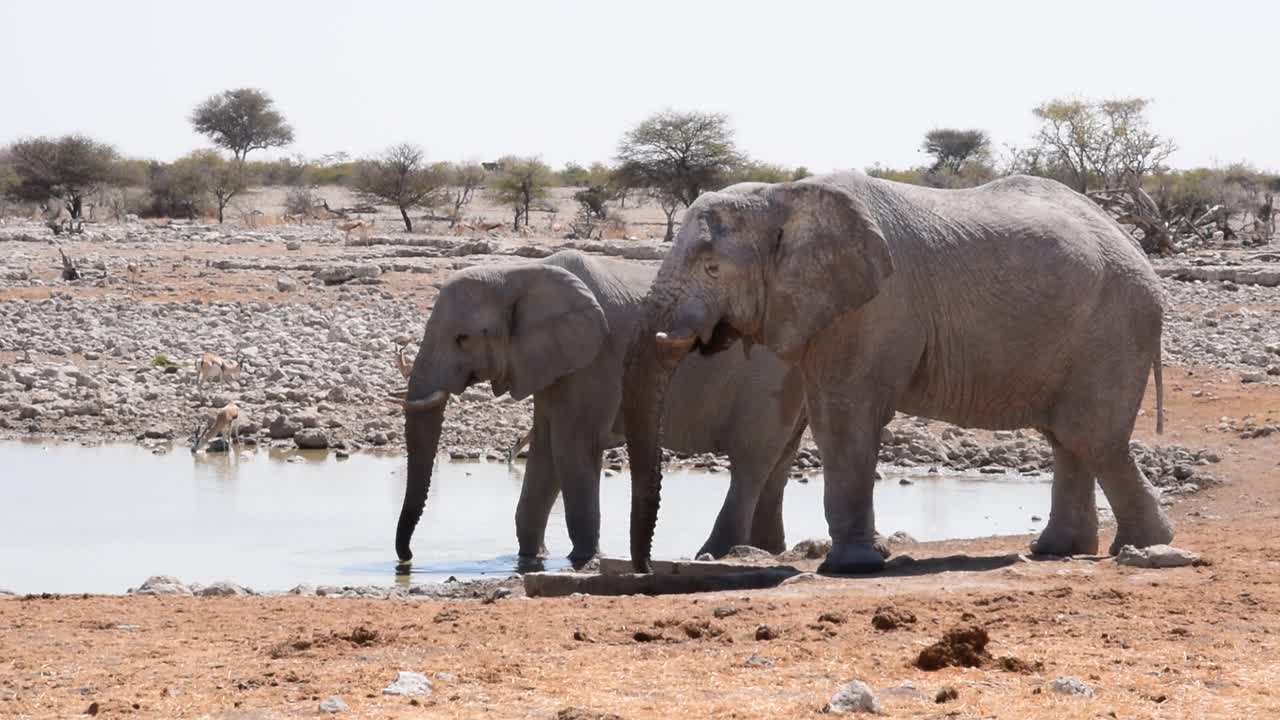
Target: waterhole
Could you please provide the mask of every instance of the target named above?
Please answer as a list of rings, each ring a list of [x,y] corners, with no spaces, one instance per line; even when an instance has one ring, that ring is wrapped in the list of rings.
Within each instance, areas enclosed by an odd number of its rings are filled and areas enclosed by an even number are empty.
[[[142,446],[0,442],[0,587],[16,592],[63,592],[121,593],[153,574],[168,574],[189,582],[207,583],[227,579],[260,590],[285,590],[299,583],[347,585],[395,583],[394,531],[403,496],[405,469],[403,453],[358,453],[343,461],[328,453],[259,449],[192,455],[180,445],[159,456]],[[453,462],[439,458],[425,511],[414,538],[413,582],[508,574],[515,568],[516,543],[513,518],[521,482],[522,464]],[[928,474],[925,469],[883,467],[875,492],[878,529],[885,534],[902,530],[921,540],[1029,533],[1041,529],[1049,508],[1050,476]],[[671,470],[666,475],[654,549],[655,558],[691,557],[707,536],[728,486],[728,473]],[[792,481],[786,491],[784,514],[788,542],[827,535],[820,476],[803,483]],[[626,472],[601,481],[602,552],[625,557],[628,547],[629,481]],[[570,550],[561,503],[557,500],[547,529],[548,569],[568,566],[562,559]]]

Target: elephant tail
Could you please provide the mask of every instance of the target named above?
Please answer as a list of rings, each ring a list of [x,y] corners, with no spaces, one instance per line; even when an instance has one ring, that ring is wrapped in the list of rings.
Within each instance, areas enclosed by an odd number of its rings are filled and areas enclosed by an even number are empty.
[[[1158,347],[1156,356],[1153,363],[1154,381],[1156,392],[1156,412],[1157,416],[1156,425],[1156,430],[1157,434],[1163,434],[1165,418],[1164,413],[1164,398],[1162,372],[1162,352]]]

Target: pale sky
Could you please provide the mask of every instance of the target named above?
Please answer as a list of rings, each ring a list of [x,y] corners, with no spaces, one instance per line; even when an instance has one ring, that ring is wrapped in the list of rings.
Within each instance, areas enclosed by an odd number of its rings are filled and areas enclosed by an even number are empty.
[[[662,108],[727,112],[741,148],[755,158],[819,171],[872,165],[910,166],[926,160],[918,147],[925,131],[941,126],[982,128],[999,147],[1026,143],[1035,126],[1030,108],[1054,96],[1149,97],[1154,128],[1177,141],[1176,167],[1248,161],[1263,169],[1280,170],[1280,87],[1276,75],[1280,3],[1223,1],[1014,1],[736,2],[630,0],[511,2],[243,1],[189,2],[4,0],[0,7],[0,144],[25,136],[81,132],[112,143],[126,155],[172,159],[207,143],[186,120],[196,103],[223,89],[246,86],[267,90],[297,131],[289,150],[311,156],[342,150],[360,157],[402,140],[424,145],[433,160],[492,159],[504,154],[539,155],[553,165],[611,159],[619,136],[631,125]]]

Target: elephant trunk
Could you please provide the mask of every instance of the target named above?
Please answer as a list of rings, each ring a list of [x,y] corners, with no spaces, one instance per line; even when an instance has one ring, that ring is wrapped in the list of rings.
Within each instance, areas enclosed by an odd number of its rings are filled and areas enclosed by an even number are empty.
[[[414,362],[405,403],[405,437],[407,452],[407,473],[404,499],[397,526],[395,543],[397,555],[403,564],[413,559],[410,542],[417,524],[423,512],[431,481],[434,462],[438,449],[448,394],[441,390],[440,378],[434,377],[427,369],[435,364],[430,361],[432,344],[429,332]]]
[[[408,455],[406,485],[402,508],[398,522],[395,542],[397,554],[401,562],[407,562],[413,558],[410,543],[414,531],[423,511],[428,493],[436,454],[442,429],[445,407],[441,406],[427,410],[406,413],[405,434]]]
[[[649,573],[653,537],[660,500],[662,476],[662,419],[664,414],[665,396],[673,373],[688,350],[688,345],[661,344],[655,340],[655,328],[663,328],[667,323],[650,320],[642,328],[632,345],[624,376],[623,417],[632,478],[631,535],[630,541],[632,562],[636,572]],[[666,320],[670,319],[669,313],[662,313]],[[652,312],[648,318],[656,318]]]

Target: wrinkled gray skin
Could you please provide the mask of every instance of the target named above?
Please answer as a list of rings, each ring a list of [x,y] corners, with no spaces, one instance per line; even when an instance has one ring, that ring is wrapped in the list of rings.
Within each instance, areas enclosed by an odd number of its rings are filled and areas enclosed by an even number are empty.
[[[1054,181],[1014,176],[970,190],[940,190],[904,185],[851,173],[703,196],[693,205],[646,301],[649,322],[637,338],[626,371],[624,406],[633,479],[632,554],[638,571],[646,571],[661,480],[658,427],[670,372],[690,349],[720,349],[728,336],[767,347],[802,371],[807,413],[825,465],[824,505],[833,546],[821,570],[835,573],[876,571],[884,564],[874,545],[873,479],[881,430],[898,411],[974,428],[1038,428],[1053,445],[1055,464],[1050,521],[1031,549],[1038,553],[1065,555],[1097,552],[1098,526],[1093,489],[1099,480],[1119,524],[1112,554],[1125,544],[1143,546],[1171,541],[1172,527],[1128,450],[1130,437],[1152,367],[1160,396],[1161,291],[1155,275],[1137,245],[1089,200]]]
[[[597,258],[566,250],[539,261],[493,267],[474,267],[455,273],[440,290],[409,379],[407,400],[426,398],[440,389],[456,395],[475,382],[489,380],[496,395],[534,396],[534,419],[530,450],[515,519],[520,556],[526,560],[544,555],[544,531],[556,495],[563,493],[566,522],[573,548],[570,559],[580,564],[597,554],[600,527],[599,488],[603,450],[623,443],[620,408],[624,355],[643,318],[643,298],[656,275],[656,268]],[[768,352],[746,360],[737,352],[687,362],[671,381],[675,396],[666,430],[667,447],[678,452],[719,452],[728,454],[732,463],[730,488],[709,538],[700,550],[720,557],[734,545],[749,543],[778,553],[785,548],[781,508],[786,478],[805,423],[799,373]],[[445,408],[407,412],[408,478],[395,544],[402,562],[412,557],[409,545],[427,494]]]

